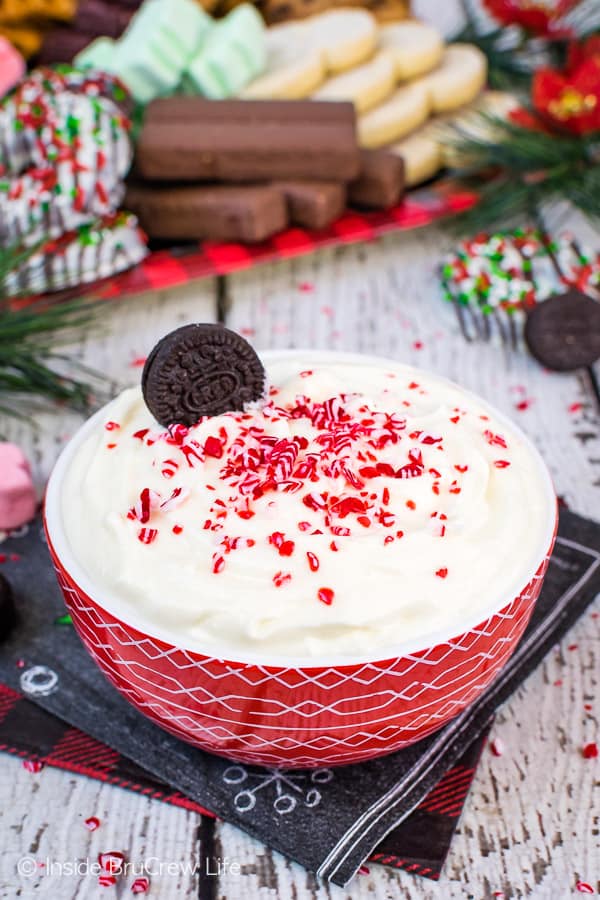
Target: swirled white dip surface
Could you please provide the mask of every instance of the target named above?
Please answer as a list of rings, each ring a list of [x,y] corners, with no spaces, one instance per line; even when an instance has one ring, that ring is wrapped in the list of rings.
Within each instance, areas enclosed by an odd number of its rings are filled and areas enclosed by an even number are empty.
[[[266,356],[270,395],[250,411],[207,418],[191,428],[161,428],[144,405],[140,389],[128,389],[104,409],[76,442],[61,488],[63,526],[73,556],[97,592],[118,598],[121,610],[177,637],[181,646],[192,646],[232,659],[245,654],[319,656],[368,654],[383,659],[386,649],[444,632],[453,636],[513,599],[527,583],[549,547],[555,513],[553,494],[541,458],[519,431],[475,396],[442,379],[413,368],[374,358],[292,353]]]

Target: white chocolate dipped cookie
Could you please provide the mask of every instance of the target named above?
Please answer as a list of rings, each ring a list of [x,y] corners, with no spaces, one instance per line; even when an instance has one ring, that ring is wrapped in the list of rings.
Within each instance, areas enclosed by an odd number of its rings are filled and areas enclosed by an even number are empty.
[[[370,61],[349,71],[327,80],[322,87],[312,94],[312,99],[327,101],[349,101],[354,103],[357,113],[366,112],[385,100],[392,93],[395,83],[395,73],[392,55],[387,51],[381,50]]]
[[[431,109],[429,92],[419,81],[399,87],[387,100],[358,118],[358,137],[360,146],[367,148],[378,148],[403,137],[420,126],[428,119]]]
[[[249,99],[301,99],[307,97],[322,84],[326,76],[325,61],[322,52],[311,45],[310,32],[304,23],[293,22],[269,28],[266,33],[266,63],[265,72],[251,83],[241,92],[240,96]]]
[[[423,78],[420,82],[429,90],[433,112],[442,113],[455,110],[474,100],[485,85],[487,74],[487,61],[485,55],[475,46],[468,44],[452,44],[445,49],[439,66]]]
[[[441,61],[444,49],[442,37],[436,29],[424,23],[410,20],[382,26],[379,32],[379,43],[382,48],[390,51],[393,55],[397,81],[405,81],[426,74],[435,68]]]

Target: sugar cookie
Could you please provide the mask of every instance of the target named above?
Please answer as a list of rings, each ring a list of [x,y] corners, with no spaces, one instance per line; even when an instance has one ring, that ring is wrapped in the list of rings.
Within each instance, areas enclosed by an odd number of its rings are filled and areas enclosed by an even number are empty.
[[[341,100],[350,101],[354,103],[357,113],[366,112],[385,100],[392,92],[395,84],[395,73],[392,55],[387,51],[379,51],[371,60],[358,67],[327,80],[323,86],[312,95],[313,99],[326,101]]]
[[[393,54],[397,80],[402,81],[414,78],[430,72],[440,63],[444,50],[442,38],[435,28],[423,23],[415,21],[406,21],[382,26],[379,33],[380,46]]]
[[[326,77],[323,54],[311,47],[309,31],[303,23],[290,23],[266,29],[266,62],[264,74],[253,81],[239,94],[243,97],[253,99],[299,99],[307,97],[321,85]]]
[[[405,182],[407,187],[413,187],[433,177],[439,172],[443,165],[442,149],[440,143],[425,130],[421,130],[388,147],[390,151],[400,156],[404,160]]]
[[[358,139],[361,147],[370,148],[378,148],[400,139],[424,123],[429,116],[431,107],[429,94],[419,81],[398,88],[386,101],[358,118]]]
[[[311,30],[311,47],[323,53],[327,71],[333,74],[344,71],[362,63],[370,58],[376,49],[378,34],[376,19],[367,10],[354,8],[342,8],[330,10],[312,17],[305,22]]]
[[[426,87],[430,94],[433,111],[438,112],[452,111],[474,100],[485,85],[487,74],[487,61],[485,56],[477,47],[467,44],[452,44],[445,49],[439,66],[421,79],[421,83]]]

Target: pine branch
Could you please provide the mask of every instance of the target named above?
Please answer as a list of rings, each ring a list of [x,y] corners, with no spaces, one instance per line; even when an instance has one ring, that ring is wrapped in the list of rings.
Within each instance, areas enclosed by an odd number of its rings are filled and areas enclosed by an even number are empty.
[[[477,231],[492,228],[506,229],[521,223],[531,210],[553,199],[568,199],[591,220],[600,221],[600,161],[597,157],[599,134],[581,138],[530,129],[481,112],[468,127],[450,129],[447,133],[453,156],[463,162],[456,174],[465,187],[476,190],[480,197],[477,205],[456,218],[455,223],[461,231]]]
[[[458,34],[451,37],[451,42],[463,42],[473,44],[483,52],[488,61],[488,82],[491,88],[519,93],[528,91],[534,71],[541,66],[549,66],[562,69],[566,57],[567,41],[530,38],[518,27],[499,27],[483,32],[472,17]]]
[[[39,248],[39,245],[27,248],[0,248],[0,413],[26,418],[27,408],[37,399],[64,404],[81,411],[89,410],[95,388],[99,386],[99,376],[71,357],[60,352],[61,348],[67,347],[83,329],[89,328],[96,318],[97,309],[93,301],[77,300],[62,302],[43,300],[25,303],[15,298],[9,300],[5,295],[5,287],[8,276],[20,269]]]
[[[488,59],[488,81],[491,87],[500,90],[526,90],[530,82],[532,67],[516,53],[516,47],[512,41],[509,47],[503,46],[506,41],[503,29],[499,28],[494,30],[482,33],[473,22],[468,22],[463,29],[451,38],[451,43],[468,43],[477,46]]]

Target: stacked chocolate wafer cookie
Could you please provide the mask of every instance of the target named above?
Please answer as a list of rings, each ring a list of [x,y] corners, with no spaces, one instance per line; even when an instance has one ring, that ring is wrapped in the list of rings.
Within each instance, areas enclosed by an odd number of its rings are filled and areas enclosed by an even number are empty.
[[[313,229],[325,228],[341,215],[349,199],[366,206],[383,207],[397,203],[403,191],[403,173],[401,160],[362,154],[358,146],[354,106],[349,103],[316,103],[309,101],[208,101],[193,97],[171,97],[149,104],[137,148],[134,176],[127,190],[126,205],[140,217],[141,224],[150,237],[163,240],[206,239],[258,242],[292,224]]]

